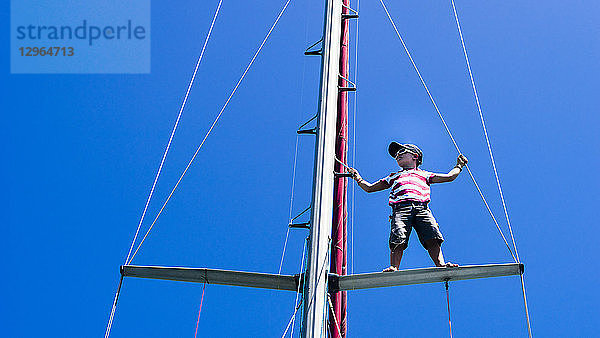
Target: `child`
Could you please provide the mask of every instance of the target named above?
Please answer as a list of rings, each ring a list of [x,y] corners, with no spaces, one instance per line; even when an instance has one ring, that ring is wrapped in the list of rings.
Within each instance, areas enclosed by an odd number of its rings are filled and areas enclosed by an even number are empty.
[[[374,183],[370,183],[363,179],[355,168],[349,168],[349,171],[362,189],[368,193],[391,188],[389,199],[389,204],[392,208],[391,223],[391,231],[389,239],[390,255],[390,266],[382,271],[397,271],[399,267],[403,253],[407,246],[412,227],[416,231],[420,241],[437,267],[455,267],[459,265],[449,262],[445,262],[441,249],[441,244],[444,240],[437,223],[428,207],[430,199],[430,184],[435,183],[451,182],[457,177],[468,160],[462,154],[458,156],[456,166],[446,174],[429,172],[419,169],[423,159],[422,151],[415,145],[392,142],[389,146],[388,151],[402,169]]]

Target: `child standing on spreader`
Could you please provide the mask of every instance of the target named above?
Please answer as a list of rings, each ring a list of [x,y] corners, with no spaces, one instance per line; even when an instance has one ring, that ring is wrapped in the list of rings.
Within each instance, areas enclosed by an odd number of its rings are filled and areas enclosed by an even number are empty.
[[[348,170],[361,188],[368,193],[384,190],[390,188],[389,204],[392,208],[391,223],[391,230],[389,239],[390,255],[390,266],[383,270],[385,272],[398,270],[404,250],[406,249],[411,231],[414,228],[422,245],[428,252],[435,265],[439,267],[455,267],[459,265],[449,262],[445,262],[440,245],[444,240],[437,223],[428,207],[430,199],[430,185],[436,183],[451,182],[458,176],[469,160],[462,154],[458,156],[456,166],[446,174],[427,172],[418,168],[423,160],[423,152],[415,145],[392,142],[388,149],[390,155],[395,158],[402,170],[381,179],[374,183],[370,183],[363,179],[355,168],[349,168]]]

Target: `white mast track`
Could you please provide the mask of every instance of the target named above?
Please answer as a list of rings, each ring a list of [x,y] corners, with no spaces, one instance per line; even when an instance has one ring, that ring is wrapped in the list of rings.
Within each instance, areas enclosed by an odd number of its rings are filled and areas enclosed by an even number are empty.
[[[326,0],[322,50],[318,119],[313,181],[309,247],[304,289],[303,306],[303,319],[301,333],[301,337],[321,337],[324,330],[324,317],[327,304],[327,279],[329,268],[329,256],[333,210],[334,166],[337,106],[339,91],[338,85],[341,36],[342,0]]]

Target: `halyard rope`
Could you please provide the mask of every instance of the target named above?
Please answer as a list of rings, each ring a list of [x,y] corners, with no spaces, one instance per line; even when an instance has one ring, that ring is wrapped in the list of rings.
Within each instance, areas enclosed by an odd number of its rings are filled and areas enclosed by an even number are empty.
[[[467,66],[477,106],[489,153],[494,173],[503,208],[510,234],[517,261],[520,263],[520,260],[509,217],[496,166],[495,161],[489,139],[486,126],[476,88],[464,40],[459,20],[454,2],[454,0],[451,1],[453,12],[457,26],[461,41],[461,43]],[[532,337],[530,321],[528,310],[524,281],[522,273],[519,279],[521,279],[522,291],[524,302],[529,337]]]
[[[236,92],[261,50],[282,16],[291,1],[292,0],[287,0],[287,1],[282,9],[279,13],[276,19],[246,68],[223,106],[200,144],[183,172],[167,198],[163,204],[159,212],[153,221],[142,240],[136,249],[129,262],[131,262],[139,250],[161,214],[167,204],[190,167],[206,140],[210,134],[226,108],[233,96]]]
[[[417,67],[392,18],[387,8],[382,0],[380,0],[386,14],[396,33],[416,72],[428,95],[435,109],[454,145],[459,154],[461,154],[460,149],[446,123],[435,101]],[[479,193],[503,240],[513,259],[517,262],[517,260],[500,227],[487,202],[477,182],[468,165],[464,165],[468,172]]]

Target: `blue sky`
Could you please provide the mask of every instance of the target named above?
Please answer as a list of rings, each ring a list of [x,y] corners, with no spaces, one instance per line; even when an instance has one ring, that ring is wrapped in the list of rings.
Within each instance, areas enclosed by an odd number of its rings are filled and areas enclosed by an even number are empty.
[[[99,336],[104,332],[119,274],[168,138],[218,2],[213,0],[191,3],[152,2],[151,73],[140,75],[11,75],[8,53],[2,53],[2,86],[4,185],[2,222],[4,269],[1,324],[7,337],[68,336]],[[598,317],[596,230],[598,181],[593,174],[599,163],[597,135],[600,43],[597,22],[600,6],[596,1],[460,1],[456,4],[525,273],[534,336],[595,336]],[[288,223],[297,127],[317,112],[319,58],[302,56],[304,48],[321,38],[323,1],[292,0],[291,4],[132,264],[205,267],[277,273]],[[423,169],[446,172],[454,165],[457,154],[378,1],[361,2],[358,63],[356,100],[356,165],[365,179],[375,180],[397,169],[386,151],[389,141],[417,143],[425,153]],[[387,5],[437,103],[499,220],[504,218],[449,1],[388,1]],[[146,230],[285,2],[224,2],[143,226]],[[443,284],[436,284],[350,292],[348,334],[355,337],[442,336],[449,334]],[[202,284],[126,279],[112,329],[112,337],[193,337]],[[462,265],[510,262],[510,257],[467,174],[463,173],[454,183],[433,186],[431,207],[446,238],[443,248],[447,258]],[[211,337],[251,336],[280,337],[293,311],[294,293],[207,285],[198,336]],[[513,277],[450,283],[454,336],[526,336],[519,279]],[[388,193],[367,194],[356,189],[350,264],[354,273],[378,271],[388,263]],[[311,135],[299,138],[292,214],[309,206],[314,145]],[[299,269],[305,230],[292,230],[282,272],[295,275]],[[402,263],[403,268],[429,267],[432,263],[413,237]],[[8,4],[4,4],[3,21],[9,23]],[[10,45],[7,24],[1,41]]]

